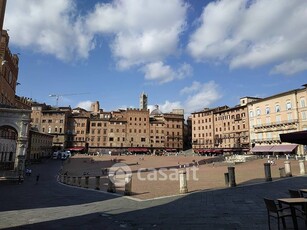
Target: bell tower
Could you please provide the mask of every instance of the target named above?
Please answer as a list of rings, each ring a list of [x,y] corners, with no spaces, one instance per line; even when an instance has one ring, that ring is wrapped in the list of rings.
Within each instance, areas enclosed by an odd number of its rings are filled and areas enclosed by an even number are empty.
[[[3,25],[5,13],[6,4],[6,0],[0,0],[0,23],[1,33],[2,35]]]

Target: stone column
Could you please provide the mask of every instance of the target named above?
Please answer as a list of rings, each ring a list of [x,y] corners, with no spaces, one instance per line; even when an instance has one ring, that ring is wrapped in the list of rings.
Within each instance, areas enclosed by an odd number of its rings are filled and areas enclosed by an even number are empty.
[[[285,172],[287,177],[292,177],[291,166],[291,165],[290,161],[286,161],[284,162],[285,166]]]
[[[299,162],[300,174],[303,175],[305,174],[305,165],[304,160],[299,160]]]
[[[236,186],[235,175],[235,167],[228,167],[229,181],[229,187],[234,187]]]
[[[115,174],[111,174],[111,172],[108,176],[108,185],[107,192],[114,193],[116,192],[116,188],[114,182],[113,184],[113,179],[112,179],[114,175]]]
[[[78,186],[81,187],[81,178],[83,177],[79,176],[78,179]]]
[[[96,185],[95,189],[98,190],[100,190],[100,176],[96,176]]]
[[[286,168],[282,167],[280,168],[279,169],[280,177],[282,178],[286,177],[285,169]]]
[[[25,164],[25,156],[23,155],[18,155],[17,158],[18,159],[17,166],[17,170],[18,176],[20,176],[23,180],[23,175]]]
[[[127,195],[131,195],[132,193],[132,175],[127,175],[125,178],[125,190],[124,194]]]
[[[182,194],[187,193],[188,191],[187,184],[187,180],[186,171],[180,171],[179,174],[180,185],[180,189],[179,193]]]
[[[228,188],[229,184],[229,173],[224,173],[225,183],[225,184]]]
[[[85,188],[89,188],[89,176],[85,176]]]
[[[271,164],[269,163],[264,163],[265,178],[265,181],[272,181],[271,172]]]

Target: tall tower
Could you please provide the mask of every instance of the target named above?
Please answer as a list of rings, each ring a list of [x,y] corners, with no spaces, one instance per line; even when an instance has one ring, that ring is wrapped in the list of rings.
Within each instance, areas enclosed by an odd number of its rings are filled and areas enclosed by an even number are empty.
[[[147,110],[147,106],[148,104],[147,105],[148,100],[148,96],[143,92],[140,96],[140,109],[143,110]]]
[[[5,13],[6,4],[6,0],[0,0],[0,23],[1,33],[2,35],[3,25]]]

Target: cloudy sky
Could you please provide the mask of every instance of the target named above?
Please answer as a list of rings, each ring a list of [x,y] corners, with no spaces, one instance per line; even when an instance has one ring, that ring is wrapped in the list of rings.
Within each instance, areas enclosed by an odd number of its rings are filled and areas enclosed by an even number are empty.
[[[139,96],[144,91],[148,96],[150,105],[159,105],[162,112],[169,112],[175,108],[183,108],[187,114],[209,107],[225,105],[234,106],[239,103],[239,98],[246,96],[263,97],[298,88],[307,83],[307,0],[221,0],[217,1],[201,0],[115,0],[111,1],[95,0],[7,0],[4,28],[8,30],[10,37],[9,47],[12,53],[20,53],[19,74],[17,94],[31,98],[36,101],[56,105],[56,98],[49,95],[59,95],[58,106],[82,107],[88,109],[91,102],[100,100],[100,106],[106,111],[116,110],[120,108],[139,107]]]

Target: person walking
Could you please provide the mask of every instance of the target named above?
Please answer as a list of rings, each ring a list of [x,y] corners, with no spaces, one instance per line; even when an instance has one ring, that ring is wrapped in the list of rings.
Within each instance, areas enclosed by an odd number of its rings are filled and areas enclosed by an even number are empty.
[[[40,174],[37,174],[36,179],[36,183],[37,185],[40,177]]]

